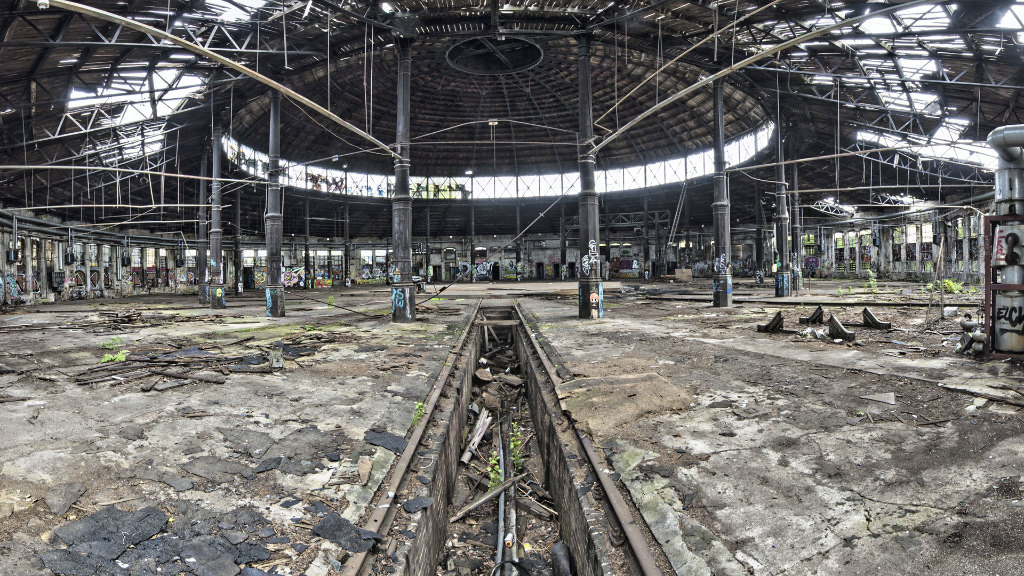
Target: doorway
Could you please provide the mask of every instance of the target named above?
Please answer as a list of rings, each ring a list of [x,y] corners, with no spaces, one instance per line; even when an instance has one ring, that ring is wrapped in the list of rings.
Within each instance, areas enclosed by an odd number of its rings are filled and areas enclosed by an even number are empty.
[[[544,270],[544,263],[536,263],[535,266],[536,274],[536,278],[541,280],[545,279]]]

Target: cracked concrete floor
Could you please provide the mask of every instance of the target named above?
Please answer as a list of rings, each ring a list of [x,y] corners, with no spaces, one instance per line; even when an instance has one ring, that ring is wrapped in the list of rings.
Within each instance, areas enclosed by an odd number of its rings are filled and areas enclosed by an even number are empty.
[[[370,317],[303,299],[289,299],[287,318],[267,319],[261,298],[233,299],[226,310],[211,311],[191,298],[159,296],[23,308],[0,320],[0,332],[6,340],[0,359],[0,398],[23,398],[0,406],[0,575],[19,576],[84,573],[148,574],[155,567],[131,560],[131,551],[93,568],[80,556],[52,556],[68,547],[78,550],[60,529],[113,506],[125,511],[151,510],[144,518],[160,517],[166,539],[195,538],[206,547],[186,551],[198,564],[189,565],[167,559],[163,573],[236,574],[245,566],[283,574],[323,574],[343,555],[310,532],[310,527],[332,511],[349,520],[358,520],[396,454],[363,440],[370,428],[404,437],[416,409],[443,364],[455,335],[467,318],[464,302],[446,302],[411,325],[390,324],[388,295],[338,296],[338,304],[374,316]],[[221,384],[194,381],[162,392],[144,392],[133,378],[78,385],[73,377],[97,366],[107,342],[140,355],[146,349],[185,349],[195,346],[226,357],[260,356],[278,339],[317,337],[313,352],[287,361],[283,371],[268,374],[232,372]],[[113,330],[102,313],[125,313],[142,310],[142,323],[127,323]],[[361,457],[372,466],[365,486],[360,479],[358,466]],[[150,556],[171,555],[169,547]]]
[[[813,308],[744,304],[723,311],[702,303],[610,293],[606,319],[593,322],[575,322],[576,304],[570,297],[522,300],[547,346],[572,375],[559,389],[560,399],[581,427],[589,429],[632,495],[678,574],[935,575],[1024,575],[1024,500],[1020,490],[1024,461],[1024,421],[1016,406],[983,400],[938,385],[981,380],[1013,388],[1024,372],[1005,362],[979,362],[952,354],[957,319],[944,320],[926,330],[924,308],[873,308],[882,321],[894,321],[894,332],[858,331],[859,345],[827,343],[783,334],[759,334],[753,329],[781,308],[791,328]],[[860,308],[825,307],[848,322],[858,317]],[[895,405],[860,398],[894,391]]]

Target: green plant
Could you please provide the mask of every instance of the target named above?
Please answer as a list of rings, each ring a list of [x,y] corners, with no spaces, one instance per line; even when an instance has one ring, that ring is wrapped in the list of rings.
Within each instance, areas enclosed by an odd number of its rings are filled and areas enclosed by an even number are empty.
[[[318,327],[317,327],[313,325],[307,324],[303,326],[303,329],[308,332],[309,331],[313,331],[318,330]]]
[[[970,292],[970,289],[966,289],[963,283],[950,279],[944,279],[941,284],[941,290],[946,293],[955,294],[963,293],[966,291]],[[924,291],[933,291],[937,290],[933,283],[930,283],[924,286]]]
[[[327,307],[334,307],[335,305],[335,301],[334,296],[328,296],[326,303]]]
[[[117,350],[121,348],[124,343],[123,339],[119,336],[114,336],[109,340],[98,345],[102,348],[110,350]]]
[[[512,422],[512,431],[509,437],[509,446],[513,465],[516,473],[522,472],[524,459],[524,452],[523,454],[524,442],[523,435],[517,423]]]
[[[414,416],[412,422],[413,427],[417,426],[420,421],[425,414],[425,407],[423,402],[416,402],[415,407]]]
[[[504,479],[500,469],[499,456],[497,451],[492,451],[489,456],[488,467],[489,479],[488,490],[492,490],[502,483]]]
[[[840,286],[841,287],[837,288],[837,295],[842,296],[844,293],[843,288]]]
[[[106,354],[101,358],[100,363],[121,362],[125,361],[129,352],[128,350],[121,350],[116,354]]]
[[[878,289],[877,285],[876,276],[872,270],[868,270],[868,279],[865,288],[870,292],[874,294],[878,294]]]

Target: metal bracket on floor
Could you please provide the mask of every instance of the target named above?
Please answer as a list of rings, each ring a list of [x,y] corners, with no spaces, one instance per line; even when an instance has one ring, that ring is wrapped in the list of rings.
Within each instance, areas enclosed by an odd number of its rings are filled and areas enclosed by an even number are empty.
[[[839,320],[834,315],[830,315],[828,322],[829,332],[830,338],[837,339],[841,339],[847,341],[855,341],[855,333],[847,330]]]
[[[783,328],[784,319],[781,311],[778,311],[767,324],[761,324],[757,325],[757,332],[774,333],[781,331]]]
[[[862,311],[863,321],[863,325],[868,328],[883,330],[891,330],[893,325],[889,322],[880,322],[866,306]]]
[[[820,304],[808,317],[799,317],[799,324],[824,324],[824,316],[823,309]]]

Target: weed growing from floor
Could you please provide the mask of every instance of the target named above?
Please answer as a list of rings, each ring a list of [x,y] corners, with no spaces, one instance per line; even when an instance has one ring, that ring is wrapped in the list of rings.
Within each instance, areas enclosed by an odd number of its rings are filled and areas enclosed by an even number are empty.
[[[116,354],[106,354],[101,358],[100,363],[118,362],[122,362],[126,360],[129,350],[121,350]]]
[[[335,306],[335,300],[334,296],[328,296],[326,303],[327,307],[330,308]]]
[[[117,350],[121,348],[124,343],[123,339],[119,336],[114,336],[109,340],[98,345],[102,348],[110,350]]]
[[[516,473],[522,472],[524,460],[524,450],[523,452],[524,441],[522,432],[517,423],[512,422],[512,431],[509,438],[509,445],[511,453],[512,462]]]
[[[496,450],[490,453],[488,467],[489,479],[488,490],[492,490],[501,484],[504,480],[503,476],[500,469],[499,456]]]
[[[877,294],[878,292],[876,277],[873,271],[868,270],[868,279],[865,287],[869,292],[873,294]]]
[[[415,402],[414,415],[412,422],[412,427],[416,427],[422,418],[425,414],[425,407],[423,402]]]

